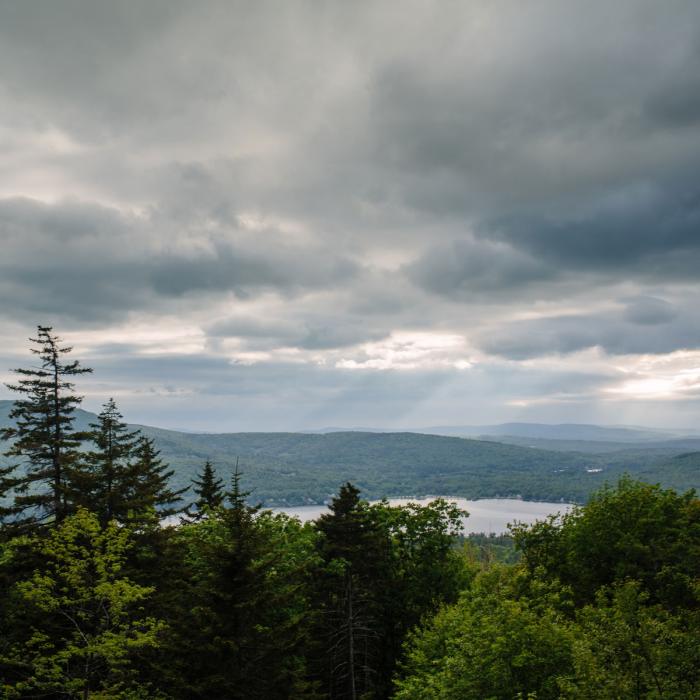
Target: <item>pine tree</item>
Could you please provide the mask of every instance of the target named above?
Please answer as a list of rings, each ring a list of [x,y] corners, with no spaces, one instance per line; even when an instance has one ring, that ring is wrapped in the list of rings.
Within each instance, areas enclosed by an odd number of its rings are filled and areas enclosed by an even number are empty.
[[[181,512],[182,508],[177,506],[187,488],[176,490],[170,488],[169,481],[175,472],[160,457],[160,452],[155,447],[153,439],[142,436],[137,443],[134,454],[134,459],[130,468],[130,475],[128,500],[129,520],[136,523],[141,522],[152,521],[154,517],[161,518],[168,517]]]
[[[125,523],[131,503],[130,493],[132,489],[133,469],[130,462],[138,444],[140,432],[128,430],[114,400],[110,398],[104,405],[97,422],[89,424],[93,430],[91,438],[96,448],[87,457],[89,468],[82,476],[83,483],[75,484],[80,487],[75,499],[98,515],[100,522],[104,525],[113,519]]]
[[[16,383],[6,386],[24,397],[17,400],[10,414],[16,425],[0,431],[0,438],[13,441],[5,456],[20,458],[24,463],[24,472],[16,475],[5,469],[0,474],[0,492],[13,492],[15,501],[6,514],[15,524],[28,526],[50,522],[59,523],[75,508],[69,497],[72,483],[81,470],[79,446],[86,436],[73,430],[74,413],[83,398],[74,394],[74,386],[70,378],[91,372],[91,368],[83,368],[78,361],[65,362],[64,358],[73,348],[61,345],[61,339],[52,333],[52,327],[38,326],[37,337],[29,339],[34,345],[30,351],[39,358],[39,366],[13,370],[20,377]]]
[[[225,495],[223,489],[223,480],[217,477],[211,461],[207,459],[204,465],[202,472],[192,481],[194,493],[199,497],[197,499],[188,510],[187,514],[190,519],[199,520],[207,516],[207,513],[221,506],[223,503]]]

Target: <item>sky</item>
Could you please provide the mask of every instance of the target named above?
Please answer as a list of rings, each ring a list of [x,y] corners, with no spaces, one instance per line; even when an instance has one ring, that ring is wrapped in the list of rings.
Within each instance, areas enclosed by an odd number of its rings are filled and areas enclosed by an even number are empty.
[[[31,364],[27,341],[39,324],[52,326],[94,374],[77,382],[89,410],[113,396],[130,422],[205,431],[305,430],[329,426],[395,428],[525,421],[697,427],[700,410],[700,2],[673,0],[532,0],[183,2],[171,0],[0,2],[0,380],[12,380],[10,369]]]

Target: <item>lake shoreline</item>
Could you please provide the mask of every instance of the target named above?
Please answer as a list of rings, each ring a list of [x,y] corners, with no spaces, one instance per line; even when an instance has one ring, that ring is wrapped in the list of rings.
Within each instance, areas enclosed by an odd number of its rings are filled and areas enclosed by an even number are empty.
[[[453,496],[429,496],[422,498],[386,498],[390,505],[404,505],[411,503],[426,505],[438,498],[453,502],[469,514],[462,521],[465,534],[487,533],[500,534],[508,532],[508,525],[516,522],[530,524],[556,513],[569,512],[576,505],[570,503],[539,501],[530,501],[518,498],[487,498],[471,500]],[[303,522],[314,520],[328,511],[328,504],[312,505],[302,506],[275,507],[267,509],[275,512],[284,513],[297,517]],[[374,504],[382,501],[369,501]]]

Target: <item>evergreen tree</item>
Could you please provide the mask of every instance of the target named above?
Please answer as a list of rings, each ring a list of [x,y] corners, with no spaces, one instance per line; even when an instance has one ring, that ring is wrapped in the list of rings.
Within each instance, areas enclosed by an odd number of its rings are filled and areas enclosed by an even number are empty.
[[[181,512],[182,508],[176,505],[181,501],[181,497],[187,488],[176,490],[170,488],[169,481],[175,472],[160,457],[160,452],[155,448],[154,439],[141,436],[136,444],[133,461],[130,468],[128,503],[129,519],[133,522],[152,522],[155,518],[159,519],[171,516]]]
[[[226,493],[226,497],[230,505],[230,511],[240,517],[246,514],[254,514],[260,510],[259,506],[252,507],[247,505],[247,498],[252,493],[249,491],[244,491],[241,487],[241,480],[243,475],[239,468],[239,460],[237,457],[232,477],[232,489]]]
[[[0,437],[13,442],[5,456],[19,458],[25,463],[23,473],[15,475],[6,469],[0,475],[0,492],[14,492],[14,503],[6,514],[18,525],[29,525],[50,522],[59,523],[75,508],[70,499],[71,486],[81,472],[78,449],[85,435],[73,430],[74,412],[83,399],[75,394],[71,378],[93,371],[82,367],[78,361],[65,361],[65,357],[73,348],[61,345],[61,339],[52,333],[52,327],[38,326],[37,337],[29,340],[35,345],[30,349],[39,360],[39,366],[13,370],[20,377],[16,383],[7,385],[9,389],[22,395],[9,414],[15,425],[0,431]]]
[[[228,498],[230,506],[220,508],[198,522],[182,525],[176,535],[184,551],[180,611],[174,616],[173,633],[169,641],[168,672],[173,674],[173,688],[169,690],[174,697],[197,698],[228,698],[232,700],[289,700],[293,698],[316,698],[306,680],[305,653],[308,636],[309,602],[305,585],[316,562],[313,529],[283,514],[276,515],[247,504],[246,493],[241,487],[241,474],[236,468]]]
[[[97,448],[88,455],[89,470],[83,475],[84,484],[80,484],[80,493],[76,494],[76,499],[98,515],[103,525],[114,519],[125,523],[129,509],[132,505],[130,496],[132,488],[133,470],[130,461],[137,447],[140,433],[136,431],[128,431],[114,400],[110,398],[104,405],[97,422],[90,424],[93,429],[92,440]]]
[[[223,480],[217,477],[211,461],[207,459],[201,473],[197,475],[198,478],[193,479],[193,488],[194,492],[198,497],[187,512],[188,517],[194,520],[200,520],[213,510],[221,506],[223,503],[225,495],[223,489]]]
[[[317,582],[317,604],[320,612],[317,638],[321,644],[318,673],[328,695],[333,698],[346,698],[350,700],[367,697],[376,697],[378,668],[380,663],[381,610],[379,606],[382,584],[388,580],[385,570],[388,563],[389,552],[387,539],[368,509],[368,504],[359,498],[359,490],[350,483],[345,483],[330,505],[330,513],[321,516],[316,523],[322,536],[319,544],[320,554],[323,561],[323,572]]]
[[[7,502],[14,489],[21,481],[14,473],[17,467],[14,463],[0,468],[0,540],[6,533],[6,529],[4,526],[7,520],[11,518],[16,512],[14,505]]]

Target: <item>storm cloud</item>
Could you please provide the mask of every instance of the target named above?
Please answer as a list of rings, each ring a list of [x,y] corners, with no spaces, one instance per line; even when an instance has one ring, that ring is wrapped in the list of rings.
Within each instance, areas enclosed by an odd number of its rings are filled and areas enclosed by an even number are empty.
[[[700,319],[695,308],[686,308],[681,312],[675,310],[672,305],[659,299],[642,298],[634,301],[619,311],[547,317],[529,321],[512,322],[494,331],[488,331],[478,343],[487,353],[515,359],[522,359],[557,354],[563,355],[597,347],[609,355],[635,355],[671,353],[678,350],[692,350],[700,346]]]
[[[78,321],[109,321],[135,310],[164,307],[170,301],[193,295],[230,293],[243,299],[270,290],[293,297],[296,292],[344,282],[356,275],[360,266],[349,258],[340,256],[321,244],[301,247],[290,243],[273,231],[265,231],[265,241],[251,237],[236,228],[186,226],[182,229],[168,230],[155,216],[125,216],[116,210],[96,205],[71,202],[47,204],[25,199],[0,200],[0,226],[4,232],[5,254],[0,262],[0,301],[8,314],[36,313]]]
[[[117,392],[141,421],[182,426],[216,420],[218,426],[285,427],[279,402],[304,403],[287,427],[316,427],[318,422],[390,425],[473,422],[512,420],[638,419],[652,402],[659,425],[688,420],[700,360],[700,76],[700,6],[691,0],[564,3],[553,0],[452,3],[400,2],[220,2],[61,0],[44,4],[4,3],[0,8],[0,302],[4,366],[15,366],[36,323],[53,324],[104,376],[91,382],[90,397]],[[256,410],[238,411],[242,395]]]

